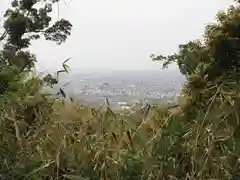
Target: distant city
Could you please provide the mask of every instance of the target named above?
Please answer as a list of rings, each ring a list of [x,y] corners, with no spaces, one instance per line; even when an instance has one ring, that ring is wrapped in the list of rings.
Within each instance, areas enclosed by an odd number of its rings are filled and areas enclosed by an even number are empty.
[[[72,72],[68,75],[60,76],[61,81],[60,86],[64,86],[64,90],[74,99],[79,101],[84,104],[99,105],[103,104],[107,98],[111,104],[114,108],[118,108],[124,105],[131,105],[137,103],[145,103],[149,102],[153,103],[161,101],[165,102],[170,101],[179,94],[181,85],[184,81],[184,77],[176,70],[146,70],[140,71],[127,71],[105,72],[83,73]]]

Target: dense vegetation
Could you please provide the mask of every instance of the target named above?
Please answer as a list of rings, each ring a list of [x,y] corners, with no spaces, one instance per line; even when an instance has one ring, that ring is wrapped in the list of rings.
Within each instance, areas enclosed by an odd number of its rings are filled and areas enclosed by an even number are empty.
[[[4,31],[0,38],[2,47],[0,55],[0,179],[14,180],[57,179],[61,180],[114,179],[124,180],[137,179],[161,180],[192,179],[224,179],[235,180],[240,179],[240,88],[239,80],[240,66],[240,6],[237,1],[235,5],[230,7],[227,12],[218,12],[216,23],[208,25],[202,39],[193,41],[180,46],[179,52],[173,55],[165,56],[152,56],[154,60],[162,60],[165,66],[172,62],[177,62],[181,73],[185,75],[187,80],[182,89],[182,95],[179,101],[179,107],[173,111],[163,106],[159,107],[148,105],[138,109],[134,113],[124,112],[113,112],[108,102],[98,109],[92,109],[80,106],[74,103],[60,101],[53,95],[46,94],[42,89],[47,86],[51,87],[58,83],[58,78],[48,74],[44,78],[36,77],[31,74],[36,58],[30,51],[31,41],[36,40],[42,37],[60,44],[65,41],[71,30],[71,23],[63,19],[53,23],[50,16],[53,6],[59,0],[14,0],[10,9],[6,11],[4,18]],[[69,71],[65,64],[60,72]],[[66,98],[64,91],[60,89],[59,94]]]

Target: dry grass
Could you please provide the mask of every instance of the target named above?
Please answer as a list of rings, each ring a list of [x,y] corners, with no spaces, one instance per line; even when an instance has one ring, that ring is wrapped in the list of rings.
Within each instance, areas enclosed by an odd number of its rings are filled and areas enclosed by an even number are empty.
[[[238,176],[237,163],[239,146],[236,137],[231,134],[233,131],[230,126],[224,124],[219,115],[222,113],[227,114],[218,105],[214,104],[207,116],[203,116],[196,119],[192,119],[184,113],[182,108],[178,109],[174,109],[174,113],[166,106],[152,106],[148,105],[142,108],[136,109],[135,112],[113,112],[108,103],[104,106],[98,109],[92,109],[85,107],[78,106],[72,103],[63,103],[55,101],[52,106],[53,110],[48,119],[42,119],[43,116],[39,116],[37,121],[42,120],[35,129],[27,132],[21,128],[18,122],[10,118],[9,113],[14,111],[7,111],[1,116],[0,167],[0,174],[3,179],[27,179],[31,180],[40,179],[72,180],[79,179],[107,179],[115,180],[136,179],[152,180],[173,179],[233,179]],[[225,110],[230,109],[225,106]],[[202,124],[203,117],[205,122]]]

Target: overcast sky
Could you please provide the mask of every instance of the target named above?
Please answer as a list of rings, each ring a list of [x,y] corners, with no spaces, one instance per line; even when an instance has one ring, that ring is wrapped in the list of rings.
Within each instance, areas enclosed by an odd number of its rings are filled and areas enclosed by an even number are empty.
[[[37,68],[42,71],[58,69],[66,58],[73,57],[69,63],[72,69],[84,70],[91,69],[89,70],[139,69],[155,69],[161,67],[157,64],[150,61],[149,54],[156,53],[167,54],[176,52],[179,44],[198,38],[202,35],[206,23],[214,21],[215,15],[219,10],[224,10],[233,2],[230,0],[137,0],[64,0],[59,6],[59,14],[56,10],[53,15],[55,19],[63,17],[70,20],[73,25],[72,34],[64,45],[58,46],[53,43],[41,41],[34,42],[32,50],[37,54],[38,61]],[[2,15],[8,6],[11,0],[0,0],[0,11]]]

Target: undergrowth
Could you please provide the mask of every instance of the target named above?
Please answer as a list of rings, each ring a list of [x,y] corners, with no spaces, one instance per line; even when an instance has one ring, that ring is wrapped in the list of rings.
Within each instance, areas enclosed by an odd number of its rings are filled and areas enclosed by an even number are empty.
[[[183,113],[184,107],[180,108],[178,112],[173,114],[166,108],[159,108],[155,106],[147,105],[131,113],[113,112],[108,103],[99,109],[92,109],[71,103],[64,103],[56,100],[51,102],[51,106],[44,104],[38,107],[42,113],[48,108],[47,117],[42,114],[35,117],[36,124],[29,128],[21,123],[21,118],[17,116],[17,111],[12,104],[5,113],[1,115],[0,167],[0,174],[3,179],[125,179],[222,179],[239,179],[239,160],[240,134],[236,113],[231,102],[224,103],[218,99],[224,93],[222,88],[217,96],[212,97],[207,110],[202,116],[195,119],[190,119]]]
[[[130,111],[113,111],[109,102],[97,109],[77,105],[72,98],[68,101],[68,96],[61,87],[56,95],[46,93],[46,89],[51,88],[59,82],[58,75],[63,72],[68,72],[67,59],[63,64],[63,70],[58,71],[56,77],[50,74],[42,78],[30,75],[33,71],[36,57],[27,50],[33,41],[41,37],[59,44],[65,41],[70,32],[72,25],[66,20],[62,19],[54,23],[50,16],[53,4],[60,0],[47,0],[43,1],[35,0],[13,0],[11,8],[7,10],[4,16],[4,31],[0,38],[3,45],[0,54],[0,179],[13,180],[128,180],[136,179],[145,180],[236,180],[240,179],[240,85],[239,81],[240,73],[239,59],[240,55],[240,8],[239,4],[230,7],[227,12],[218,12],[216,24],[207,25],[203,40],[192,41],[184,45],[180,45],[178,54],[167,56],[152,56],[154,60],[163,60],[165,66],[172,62],[176,62],[182,74],[186,76],[178,106],[170,106],[146,105]]]

